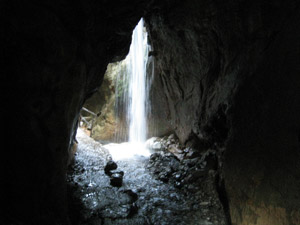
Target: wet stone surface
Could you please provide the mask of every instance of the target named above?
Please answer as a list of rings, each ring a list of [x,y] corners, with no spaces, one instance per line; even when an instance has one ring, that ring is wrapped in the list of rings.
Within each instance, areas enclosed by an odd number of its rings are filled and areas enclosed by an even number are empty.
[[[115,187],[110,184],[112,177],[106,174],[104,168],[111,159],[110,155],[102,146],[79,131],[77,138],[79,143],[74,165],[70,169],[68,175],[69,207],[72,224],[84,225],[133,224],[150,224],[157,225],[188,224],[219,225],[226,224],[222,206],[219,201],[215,187],[216,177],[216,172],[210,168],[206,170],[203,162],[198,158],[193,162],[189,159],[180,161],[173,154],[162,151],[152,154],[150,158],[142,157],[137,157],[126,160],[116,161],[117,169],[113,166],[116,170],[125,172],[124,173],[121,187]],[[111,170],[112,174],[115,170]]]

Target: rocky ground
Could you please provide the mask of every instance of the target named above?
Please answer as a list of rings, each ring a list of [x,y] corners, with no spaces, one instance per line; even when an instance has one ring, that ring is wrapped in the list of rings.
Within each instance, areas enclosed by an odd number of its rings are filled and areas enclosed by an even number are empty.
[[[79,130],[77,137],[79,143],[74,164],[70,167],[68,175],[68,183],[70,208],[71,221],[74,225],[142,224],[173,225],[171,224],[219,225],[226,224],[226,219],[224,208],[219,199],[221,193],[218,189],[219,177],[217,170],[217,157],[216,152],[210,150],[202,154],[197,154],[190,149],[181,149],[174,135],[162,139],[154,138],[150,139],[147,144],[154,152],[150,158],[139,156],[129,159],[120,160],[115,162],[111,160],[111,155],[103,146],[89,137]]]

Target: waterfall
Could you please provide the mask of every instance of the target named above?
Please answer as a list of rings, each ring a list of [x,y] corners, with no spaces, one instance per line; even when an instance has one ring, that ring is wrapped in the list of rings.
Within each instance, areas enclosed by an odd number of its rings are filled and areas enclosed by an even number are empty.
[[[116,142],[129,141],[126,143],[122,143],[121,146],[116,144],[110,144],[105,146],[111,153],[114,159],[127,158],[136,155],[140,155],[149,156],[150,154],[145,145],[147,134],[147,113],[146,109],[149,109],[147,98],[148,98],[148,90],[150,86],[151,79],[147,78],[146,70],[148,59],[148,53],[150,49],[147,38],[147,33],[145,29],[143,19],[141,19],[135,28],[132,35],[132,40],[129,52],[125,60],[118,64],[119,75],[116,80],[116,114],[118,126],[117,125],[118,130],[116,133]]]
[[[132,38],[132,42],[130,48],[129,54],[130,60],[130,65],[128,69],[129,81],[129,101],[128,110],[129,132],[129,142],[134,143],[134,142],[143,143],[146,141],[146,135],[147,129],[146,116],[146,70],[148,55],[147,33],[144,30],[144,23],[142,18],[136,27],[133,32]]]
[[[119,74],[116,80],[116,114],[118,126],[118,130],[116,133],[116,142],[127,141],[131,143],[143,143],[146,141],[147,131],[147,110],[149,109],[148,98],[148,94],[151,80],[147,79],[146,71],[148,60],[148,53],[150,49],[150,45],[148,45],[147,34],[144,25],[143,19],[141,19],[135,28],[132,35],[132,40],[129,52],[125,60],[119,63],[118,68]]]

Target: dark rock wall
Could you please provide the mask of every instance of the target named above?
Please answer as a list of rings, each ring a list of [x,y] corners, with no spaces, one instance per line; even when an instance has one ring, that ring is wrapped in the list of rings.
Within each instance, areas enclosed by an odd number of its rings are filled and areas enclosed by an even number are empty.
[[[3,134],[3,145],[2,150],[6,157],[1,157],[2,174],[1,181],[3,190],[1,199],[1,203],[4,207],[0,221],[1,224],[68,224],[66,213],[65,177],[68,157],[68,152],[76,126],[79,111],[85,101],[100,85],[108,62],[121,59],[127,54],[131,39],[131,32],[151,1],[92,1],[74,1],[62,0],[40,1],[4,0],[0,2],[1,46],[1,96],[3,100],[1,105]]]
[[[298,1],[272,1],[268,2],[254,1],[204,1],[188,0],[156,12],[146,17],[155,56],[156,70],[154,86],[163,86],[154,92],[152,108],[159,107],[167,115],[168,122],[182,143],[191,144],[200,150],[204,148],[226,146],[222,170],[230,209],[232,223],[237,225],[300,224],[299,210],[300,206],[300,149],[298,137],[300,126],[300,44],[299,17],[300,13]],[[166,104],[159,104],[162,100]]]
[[[291,7],[289,11],[286,4],[277,4],[278,15],[266,24],[270,27],[276,23],[275,30],[260,53],[262,57],[251,77],[247,78],[235,96],[232,111],[232,138],[228,144],[228,150],[226,154],[225,174],[228,194],[230,192],[231,213],[237,224],[300,224],[300,218],[300,147],[297,137],[300,125],[300,67],[299,63],[300,59],[299,4]]]
[[[154,91],[152,99],[154,109],[156,104],[164,106],[169,122],[182,142],[185,143],[191,137],[205,137],[204,130],[199,128],[206,125],[220,106],[221,101],[224,105],[220,107],[226,110],[226,104],[234,89],[237,73],[236,64],[239,64],[241,59],[237,57],[238,51],[239,37],[234,36],[233,31],[239,32],[235,26],[237,26],[235,18],[226,18],[222,11],[229,11],[232,6],[224,3],[215,5],[210,2],[199,3],[198,1],[185,1],[172,8],[167,8],[165,12],[161,12],[154,14],[148,18],[148,28],[150,31],[150,37],[154,50],[156,70],[153,88],[161,84],[162,89]],[[166,104],[160,104],[163,100]],[[230,48],[235,45],[235,49]],[[232,76],[227,76],[229,72]]]

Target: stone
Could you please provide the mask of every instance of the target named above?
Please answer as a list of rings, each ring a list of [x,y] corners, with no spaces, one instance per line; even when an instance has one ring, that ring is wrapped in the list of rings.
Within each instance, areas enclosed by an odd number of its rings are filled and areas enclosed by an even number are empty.
[[[165,149],[163,144],[161,144],[165,141],[161,139],[156,137],[153,137],[149,139],[146,142],[146,148],[147,148],[153,151],[158,151],[163,150]]]
[[[156,150],[161,150],[162,149],[162,145],[161,142],[155,142],[151,147],[152,149],[158,151]]]
[[[105,174],[110,175],[112,170],[114,170],[118,168],[117,164],[113,161],[111,160],[109,161],[108,161],[104,169],[105,173]]]
[[[186,157],[189,158],[193,159],[194,158],[200,157],[201,155],[202,154],[198,151],[194,149],[190,148],[188,152],[186,153]]]
[[[158,159],[161,155],[158,153],[154,153],[150,155],[150,161],[154,161]]]
[[[175,173],[174,176],[175,180],[179,181],[180,179],[181,181],[182,175],[181,173],[180,173]]]
[[[116,172],[112,174],[111,173],[110,180],[110,184],[115,187],[121,187],[123,182],[123,177],[124,173],[122,171],[120,172]]]
[[[174,155],[169,152],[168,152],[163,155],[166,157],[174,157],[172,156]]]
[[[205,177],[207,175],[207,171],[203,170],[195,170],[197,171],[192,171],[185,179],[185,183],[192,183],[196,182],[199,178]]]
[[[136,202],[138,198],[138,197],[137,193],[131,190],[124,190],[123,192],[129,195],[132,201],[132,202]]]
[[[190,168],[194,167],[196,165],[197,161],[197,158],[196,160],[194,159],[187,159],[184,161],[185,165],[186,165]]]
[[[94,166],[93,169],[93,171],[98,171],[100,168],[96,166]]]
[[[169,151],[174,154],[182,154],[183,152],[183,150],[179,149],[177,146],[173,145],[169,147],[168,150]]]
[[[183,187],[183,183],[178,181],[175,182],[175,187],[178,188],[182,188]]]
[[[158,137],[152,137],[146,141],[146,148],[151,149],[152,149],[153,144],[158,141]]]
[[[186,154],[190,151],[190,148],[186,148],[182,151]]]
[[[118,170],[113,170],[115,171],[111,171],[111,176],[114,174],[121,174],[119,175],[124,176],[124,171]]]
[[[200,202],[199,205],[202,206],[209,206],[210,204],[210,202]]]
[[[176,157],[176,158],[180,160],[180,161],[184,159],[184,155],[183,152],[184,154],[183,150],[180,149],[174,145],[170,145],[172,146],[168,147],[168,151],[175,155]]]
[[[178,200],[178,195],[175,193],[171,193],[170,196],[170,198],[174,200]]]
[[[129,212],[127,217],[130,218],[136,214],[138,213],[138,207],[136,203],[132,203],[132,205],[130,207]]]
[[[175,134],[172,134],[168,136],[168,140],[174,140],[176,138]]]
[[[162,172],[158,175],[158,179],[166,183],[168,182],[169,178],[168,179],[168,174],[164,173],[166,172]]]

